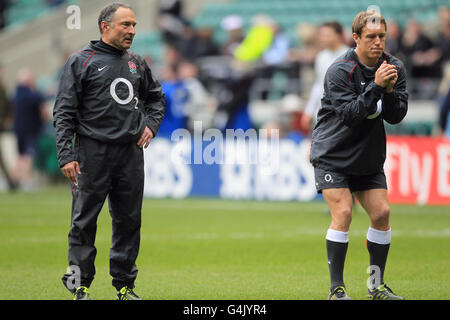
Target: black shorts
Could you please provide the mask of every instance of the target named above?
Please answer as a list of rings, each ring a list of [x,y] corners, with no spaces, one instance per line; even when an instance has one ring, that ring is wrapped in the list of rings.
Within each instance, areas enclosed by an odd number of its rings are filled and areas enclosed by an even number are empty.
[[[373,189],[387,189],[386,177],[383,170],[375,174],[360,176],[362,175],[350,175],[328,170],[318,168],[314,168],[315,176],[315,182],[316,188],[318,193],[322,193],[322,189],[341,188],[348,188],[351,192],[358,191],[368,190]]]

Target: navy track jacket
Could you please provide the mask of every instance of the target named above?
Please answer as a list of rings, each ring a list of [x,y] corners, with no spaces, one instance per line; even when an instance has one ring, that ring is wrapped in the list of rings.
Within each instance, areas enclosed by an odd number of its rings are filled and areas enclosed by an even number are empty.
[[[393,124],[397,124],[405,117],[408,107],[408,95],[406,87],[406,73],[402,62],[394,56],[384,53],[375,68],[369,68],[360,62],[354,49],[349,49],[344,55],[336,60],[327,71],[324,83],[324,95],[322,99],[322,105],[318,112],[317,121],[312,134],[312,140],[310,160],[314,167],[343,173],[351,175],[365,175],[374,174],[382,171],[386,156],[386,135],[383,121]],[[385,59],[387,63],[397,66],[398,78],[392,93],[386,93],[385,89],[374,82],[376,70]]]
[[[86,47],[70,56],[65,65],[61,77],[53,113],[59,164],[62,168],[68,162],[77,160],[72,147],[72,140],[75,134],[86,136],[104,142],[113,142],[122,143],[137,142],[146,126],[156,135],[164,115],[165,107],[164,95],[159,82],[154,78],[150,69],[143,59],[129,50],[121,51],[100,41],[91,41]]]

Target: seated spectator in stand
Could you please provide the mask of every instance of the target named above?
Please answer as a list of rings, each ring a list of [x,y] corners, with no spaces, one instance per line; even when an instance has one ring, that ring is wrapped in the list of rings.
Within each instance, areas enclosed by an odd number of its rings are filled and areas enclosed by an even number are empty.
[[[14,126],[14,131],[16,135],[18,144],[18,158],[12,172],[12,179],[25,191],[30,191],[34,188],[32,177],[33,160],[36,152],[38,138],[44,123],[49,118],[44,105],[45,100],[44,96],[36,90],[35,81],[34,77],[30,70],[26,69],[19,70],[18,83],[13,99],[13,104],[15,109]]]
[[[224,18],[221,22],[221,27],[227,34],[227,38],[225,42],[222,46],[220,50],[222,55],[233,56],[236,48],[241,44],[244,39],[243,27],[244,23],[242,18],[238,15],[232,14],[234,15],[229,15]]]

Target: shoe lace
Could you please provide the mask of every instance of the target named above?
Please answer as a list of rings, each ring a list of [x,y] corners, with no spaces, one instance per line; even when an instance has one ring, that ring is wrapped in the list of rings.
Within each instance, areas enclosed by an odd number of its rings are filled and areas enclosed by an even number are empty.
[[[75,297],[77,298],[81,298],[86,295],[89,294],[89,291],[87,287],[82,287],[84,286],[77,288],[75,293]]]
[[[346,295],[345,288],[343,287],[338,287],[334,290],[333,294],[340,298],[345,296]]]
[[[134,297],[138,297],[137,296],[132,289],[126,286],[124,287],[122,287],[119,292],[123,296],[121,297],[125,297],[129,295]]]
[[[386,291],[391,294],[392,294],[396,295],[395,294],[392,289],[385,284],[382,284],[382,285],[384,289],[384,291]]]
[[[375,292],[375,297],[383,299],[387,299],[390,295],[395,295],[395,293],[385,284],[380,284],[382,285],[378,286]]]

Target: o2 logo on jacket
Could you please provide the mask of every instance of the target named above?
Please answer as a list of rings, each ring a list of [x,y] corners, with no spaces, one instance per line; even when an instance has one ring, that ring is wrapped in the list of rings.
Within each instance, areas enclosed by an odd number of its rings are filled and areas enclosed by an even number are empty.
[[[382,110],[382,101],[380,100],[378,100],[377,104],[377,108],[376,112],[368,116],[367,119],[374,119],[376,118],[381,114]]]
[[[138,106],[138,98],[134,96],[134,90],[131,82],[128,80],[124,78],[117,78],[112,81],[112,82],[110,86],[110,93],[113,99],[118,103],[122,105],[126,105],[130,103],[133,99],[133,96],[136,101],[135,107],[133,108],[138,109],[137,104]],[[117,95],[116,88],[119,83],[124,83],[128,88],[129,95],[126,99],[122,99]]]

